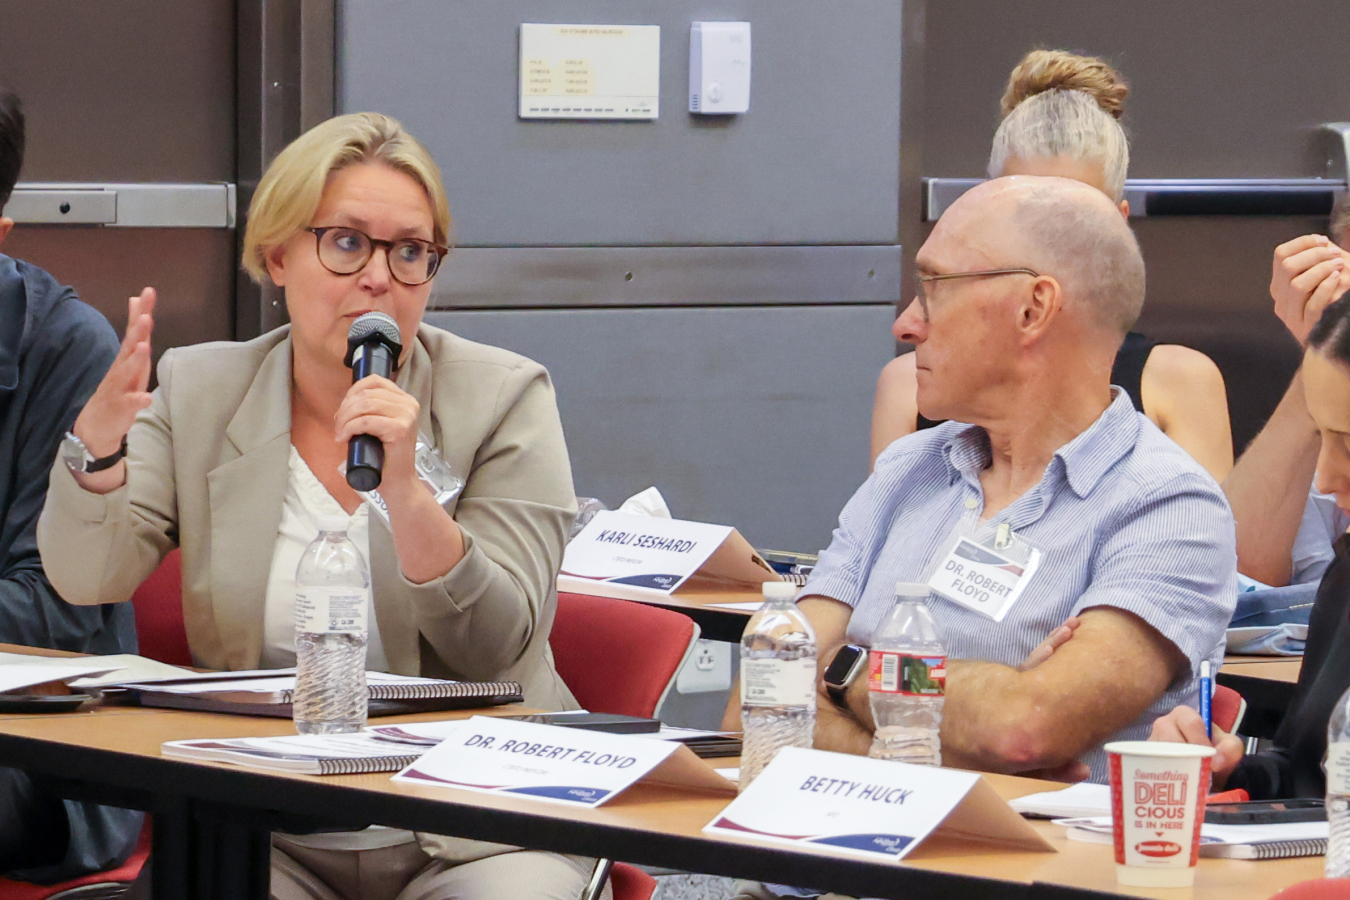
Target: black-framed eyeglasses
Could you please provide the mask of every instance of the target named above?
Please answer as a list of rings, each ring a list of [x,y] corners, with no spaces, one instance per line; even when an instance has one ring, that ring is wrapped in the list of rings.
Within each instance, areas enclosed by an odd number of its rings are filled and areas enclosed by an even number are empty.
[[[364,268],[377,248],[384,249],[388,270],[394,279],[408,286],[424,284],[433,278],[449,248],[432,242],[414,238],[391,240],[376,239],[355,228],[336,226],[306,228],[316,236],[316,250],[319,260],[326,270],[338,275],[352,275]]]
[[[1040,277],[1040,272],[1024,267],[1009,267],[985,270],[951,273],[947,273],[917,276],[918,287],[917,292],[920,305],[927,320],[929,299],[926,288],[929,283],[947,280],[976,277],[991,277],[1018,274],[1023,274],[1035,277]]]

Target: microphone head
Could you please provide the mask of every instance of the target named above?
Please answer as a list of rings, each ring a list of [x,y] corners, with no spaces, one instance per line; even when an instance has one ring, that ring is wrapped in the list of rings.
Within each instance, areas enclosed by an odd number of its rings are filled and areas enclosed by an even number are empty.
[[[370,340],[378,340],[390,347],[396,361],[402,350],[401,335],[398,325],[392,317],[382,312],[368,312],[358,317],[349,329],[348,340],[348,350],[344,363],[350,367],[355,349]]]

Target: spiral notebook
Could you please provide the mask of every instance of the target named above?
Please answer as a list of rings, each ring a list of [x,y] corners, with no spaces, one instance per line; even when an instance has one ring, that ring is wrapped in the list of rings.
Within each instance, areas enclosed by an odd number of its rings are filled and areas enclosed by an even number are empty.
[[[398,771],[415,761],[428,748],[393,744],[366,733],[326,735],[293,735],[267,738],[201,739],[164,742],[161,746],[162,755],[183,759],[222,762],[245,766],[316,775],[355,774]]]
[[[292,718],[292,698],[295,687],[294,669],[203,674],[199,676],[128,683],[104,692],[105,702],[175,709],[288,718]],[[370,696],[368,713],[371,717],[430,711],[484,707],[523,702],[521,687],[517,682],[464,682],[369,672],[366,677]]]
[[[1327,821],[1316,821],[1253,825],[1222,825],[1202,823],[1200,856],[1252,860],[1324,855],[1327,848],[1329,829]],[[1113,839],[1111,816],[1055,820],[1057,824],[1068,827],[1067,837],[1073,840],[1110,844]]]

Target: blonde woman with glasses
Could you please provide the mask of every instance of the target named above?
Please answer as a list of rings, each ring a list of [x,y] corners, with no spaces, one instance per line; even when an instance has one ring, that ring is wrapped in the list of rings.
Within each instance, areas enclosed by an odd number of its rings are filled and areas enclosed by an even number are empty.
[[[435,276],[448,250],[451,221],[440,172],[426,150],[389,117],[366,113],[332,118],[297,139],[268,167],[250,206],[242,262],[252,278],[282,287],[291,323],[248,342],[207,344],[167,351],[158,365],[158,388],[148,393],[155,291],[130,299],[129,324],[118,358],[74,424],[65,461],[57,460],[39,530],[39,547],[60,595],[76,605],[123,602],[176,545],[182,549],[184,619],[194,660],[207,668],[235,670],[294,666],[295,572],[300,553],[317,534],[319,517],[341,515],[372,569],[372,611],[367,666],[373,670],[461,679],[519,681],[528,706],[557,711],[578,705],[554,670],[548,639],[556,604],[554,581],[575,507],[569,462],[550,379],[541,365],[500,349],[477,344],[421,323]],[[355,832],[274,836],[272,894],[276,898],[408,900],[575,897],[591,873],[592,860],[383,828]],[[352,321],[373,310],[391,316],[403,345],[393,380],[371,375],[354,384],[344,360]],[[388,524],[370,511],[340,471],[349,437],[370,434],[382,442]],[[450,468],[467,480],[458,499],[441,507],[418,479],[413,455],[419,432],[428,436]]]

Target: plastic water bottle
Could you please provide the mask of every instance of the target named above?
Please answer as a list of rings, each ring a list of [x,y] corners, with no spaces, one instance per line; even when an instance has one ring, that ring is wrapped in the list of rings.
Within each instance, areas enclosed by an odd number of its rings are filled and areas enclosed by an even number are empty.
[[[297,682],[293,698],[293,717],[297,731],[302,734],[358,732],[366,724],[368,699],[365,675],[370,586],[366,563],[346,534],[348,519],[343,516],[325,516],[319,518],[319,534],[302,555],[296,574],[296,636]]]
[[[944,700],[946,652],[926,601],[930,591],[927,584],[897,583],[895,605],[876,630],[869,656],[870,705],[876,727],[869,757],[932,766],[941,766],[940,727]]]
[[[1329,878],[1350,878],[1350,707],[1350,690],[1346,690],[1337,703],[1329,720],[1326,758],[1325,762],[1326,784],[1325,806],[1329,824],[1329,839],[1325,860],[1325,875]]]
[[[784,746],[812,748],[816,706],[817,639],[808,620],[796,606],[797,586],[786,582],[765,582],[762,589],[766,601],[748,623],[742,638],[741,665],[741,696],[743,739],[739,786],[743,791]]]

